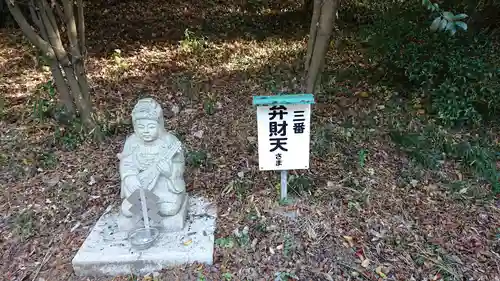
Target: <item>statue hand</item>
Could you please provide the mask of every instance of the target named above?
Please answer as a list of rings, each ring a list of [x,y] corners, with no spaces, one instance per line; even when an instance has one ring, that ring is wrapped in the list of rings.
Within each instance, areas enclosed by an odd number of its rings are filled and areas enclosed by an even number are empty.
[[[141,184],[138,179],[138,178],[134,176],[130,176],[125,179],[125,185],[127,189],[130,193],[132,193],[136,190],[141,188]]]

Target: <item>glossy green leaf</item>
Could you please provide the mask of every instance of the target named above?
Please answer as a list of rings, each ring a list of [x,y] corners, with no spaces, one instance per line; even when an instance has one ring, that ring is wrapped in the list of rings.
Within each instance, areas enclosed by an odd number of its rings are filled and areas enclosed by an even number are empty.
[[[433,32],[435,32],[438,28],[440,24],[441,21],[441,17],[437,17],[432,23],[430,27],[430,30]]]
[[[443,12],[443,17],[449,21],[453,20],[454,15],[452,14],[454,13],[448,12]]]
[[[446,19],[442,19],[439,26],[438,30],[440,31],[444,31],[448,24],[452,22],[448,22]]]
[[[450,33],[452,37],[456,32],[456,29],[454,24],[453,26],[450,30]]]
[[[461,21],[457,21],[456,20],[455,25],[458,27],[465,31],[466,31],[468,27],[466,23]]]
[[[454,29],[455,29],[455,27],[454,22],[450,22],[452,21],[448,22],[444,30],[447,31]]]
[[[461,20],[466,18],[469,16],[466,14],[462,14],[464,13],[456,15],[453,17],[453,20]]]

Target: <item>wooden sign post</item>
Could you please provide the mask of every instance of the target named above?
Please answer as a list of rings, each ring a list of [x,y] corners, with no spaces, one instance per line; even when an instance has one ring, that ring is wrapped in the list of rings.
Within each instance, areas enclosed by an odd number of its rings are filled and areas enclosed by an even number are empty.
[[[309,169],[310,141],[310,126],[311,104],[314,104],[314,98],[312,94],[285,94],[287,95],[267,96],[257,96],[253,97],[253,105],[257,107],[258,146],[259,162],[259,170],[281,170],[281,199],[287,199],[287,171],[294,169]]]

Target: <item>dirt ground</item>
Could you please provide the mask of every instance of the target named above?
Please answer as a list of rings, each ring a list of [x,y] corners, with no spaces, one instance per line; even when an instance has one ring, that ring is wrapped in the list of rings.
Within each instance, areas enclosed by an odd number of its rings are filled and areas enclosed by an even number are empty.
[[[89,54],[87,65],[94,103],[100,119],[106,121],[107,139],[99,144],[81,140],[81,136],[47,118],[41,120],[33,117],[33,106],[41,97],[40,84],[50,80],[50,73],[41,65],[35,51],[16,30],[0,31],[0,90],[2,94],[0,118],[0,214],[1,280],[96,280],[76,277],[72,274],[71,260],[94,224],[106,207],[119,201],[118,153],[131,130],[129,113],[139,97],[151,96],[160,101],[165,111],[167,127],[178,135],[191,152],[185,176],[190,193],[205,196],[217,204],[218,212],[214,266],[192,264],[165,270],[155,277],[160,280],[464,280],[500,281],[500,199],[472,196],[469,191],[488,193],[488,186],[478,182],[454,192],[444,183],[470,177],[451,164],[436,172],[419,168],[394,146],[388,137],[389,125],[406,120],[413,126],[420,126],[418,114],[401,106],[397,94],[362,80],[344,84],[327,79],[313,106],[312,125],[311,166],[309,170],[292,171],[291,189],[303,191],[291,201],[280,204],[278,191],[279,173],[258,171],[256,116],[251,101],[253,95],[267,95],[274,91],[299,92],[309,22],[298,12],[275,13],[277,6],[258,12],[239,9],[237,3],[195,1],[178,3],[118,1],[88,5],[87,14]],[[333,73],[359,63],[362,52],[353,44],[339,52],[332,49],[328,54],[326,72]],[[235,238],[233,232],[249,228],[248,237]],[[101,280],[136,280],[133,275]],[[334,87],[346,86],[349,94],[337,93]],[[195,32],[186,41],[186,28]],[[366,158],[360,159],[360,151],[367,151]],[[154,280],[140,276],[137,280]],[[284,1],[283,6],[294,7]]]

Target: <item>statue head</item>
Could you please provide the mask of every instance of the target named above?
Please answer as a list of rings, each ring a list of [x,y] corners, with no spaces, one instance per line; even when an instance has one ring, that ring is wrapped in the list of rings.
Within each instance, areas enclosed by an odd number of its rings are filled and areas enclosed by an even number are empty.
[[[140,100],[139,100],[132,110],[132,118],[135,134],[141,139],[145,142],[150,142],[156,140],[159,136],[164,130],[163,117],[163,113],[160,104],[151,98],[145,98]]]

